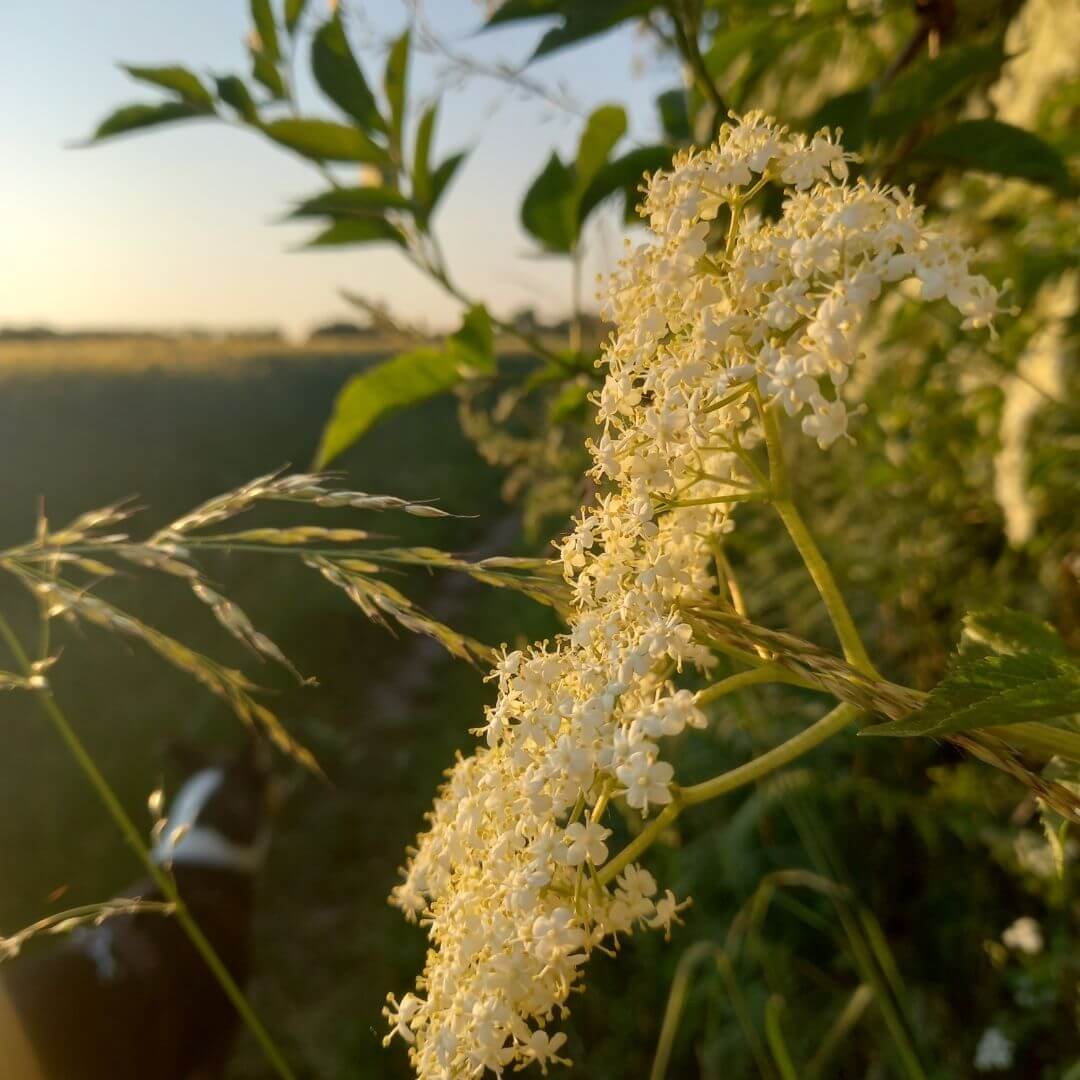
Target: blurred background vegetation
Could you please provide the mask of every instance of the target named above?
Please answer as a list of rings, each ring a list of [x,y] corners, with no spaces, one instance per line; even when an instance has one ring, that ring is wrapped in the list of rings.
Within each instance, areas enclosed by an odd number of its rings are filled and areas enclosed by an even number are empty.
[[[1080,648],[1080,425],[1077,365],[1076,63],[1080,8],[1073,0],[799,2],[506,0],[487,16],[537,33],[538,57],[514,78],[542,77],[542,59],[630,22],[640,30],[648,63],[673,66],[673,86],[657,101],[657,141],[628,146],[612,113],[592,123],[601,152],[585,185],[587,137],[575,163],[555,157],[523,198],[522,223],[543,252],[579,267],[592,213],[621,223],[643,169],[660,167],[676,147],[708,141],[727,109],[765,108],[798,128],[841,125],[866,177],[906,186],[988,255],[982,272],[1011,284],[1016,313],[992,342],[962,343],[953,323],[899,300],[878,313],[851,399],[867,403],[851,444],[824,455],[792,445],[796,490],[884,674],[926,690],[943,676],[967,611],[1001,603],[1046,618]],[[607,1078],[648,1076],[671,983],[679,970],[688,990],[668,1077],[786,1077],[770,1048],[770,1025],[783,1031],[799,1077],[963,1077],[975,1074],[980,1040],[997,1028],[1014,1049],[995,1075],[1058,1080],[1080,1076],[1077,840],[1046,835],[1034,799],[1011,779],[932,741],[861,740],[853,733],[823,746],[798,769],[685,818],[654,854],[667,884],[695,901],[670,946],[653,934],[626,943],[618,960],[597,959],[570,1022],[572,1075]],[[135,493],[154,527],[212,495],[290,461],[304,468],[334,437],[334,465],[356,489],[427,499],[471,518],[393,522],[397,538],[467,553],[540,553],[587,491],[580,478],[599,327],[579,311],[580,285],[565,337],[480,309],[500,362],[451,365],[453,346],[414,339],[405,316],[362,339],[325,336],[306,345],[149,340],[0,342],[0,446],[7,484],[0,526],[5,545],[29,536],[41,495],[53,522]],[[297,567],[220,557],[209,571],[319,687],[303,690],[268,675],[278,713],[324,764],[329,784],[297,776],[262,887],[255,1003],[303,1076],[406,1076],[403,1053],[381,1050],[383,994],[410,986],[425,944],[384,902],[441,772],[469,739],[491,688],[428,641],[385,633]],[[0,789],[0,927],[12,930],[50,909],[106,896],[132,875],[123,846],[28,703],[7,697]],[[217,745],[236,736],[233,721],[203,692],[136,648],[92,632],[65,633],[55,689],[128,804],[137,808],[165,769],[163,747],[177,735]],[[277,138],[324,172],[329,199],[303,212],[324,221],[323,246],[393,243],[455,288],[436,247],[420,109],[386,96],[386,121],[344,108],[333,78],[315,76],[336,117],[389,149],[359,186],[391,193],[357,211],[353,156]],[[748,511],[728,548],[754,620],[832,646],[827,623],[789,543]],[[675,759],[685,783],[733,767],[810,720],[815,703],[797,689],[754,689],[723,701],[708,732],[687,735]],[[327,25],[349,31],[351,13],[255,3],[249,95],[264,114],[242,120],[272,138],[273,111],[297,108],[272,74],[293,47],[301,64]],[[558,630],[548,610],[474,584],[416,573],[413,594],[444,621],[489,643],[530,641]],[[205,651],[241,662],[185,589],[133,579],[112,586],[125,605]],[[1001,935],[1021,915],[1039,921],[1042,949],[1007,947]],[[201,113],[236,112],[236,86],[218,78]],[[233,1076],[265,1076],[254,1048],[244,1043]],[[2,602],[29,625],[30,607],[6,585]],[[142,77],[191,108],[190,90]],[[411,4],[413,42],[422,37],[424,10]],[[99,138],[125,130],[114,114]],[[392,355],[411,360],[375,377]]]

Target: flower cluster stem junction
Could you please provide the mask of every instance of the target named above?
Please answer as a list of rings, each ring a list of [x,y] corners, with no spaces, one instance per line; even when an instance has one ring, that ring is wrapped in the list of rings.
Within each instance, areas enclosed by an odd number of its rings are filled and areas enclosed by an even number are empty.
[[[685,807],[706,802],[761,779],[805,754],[848,726],[860,712],[855,706],[845,703],[837,706],[814,724],[773,749],[734,769],[696,785],[673,789],[673,799],[657,817],[653,818],[634,839],[600,869],[597,875],[598,882],[605,885],[611,881],[628,865],[641,856],[664,831],[678,818]]]

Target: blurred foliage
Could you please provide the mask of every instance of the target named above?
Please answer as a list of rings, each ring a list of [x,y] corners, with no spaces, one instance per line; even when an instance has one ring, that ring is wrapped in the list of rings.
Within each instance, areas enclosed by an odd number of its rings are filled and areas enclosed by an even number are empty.
[[[1073,649],[1080,647],[1080,377],[1077,373],[1077,84],[1075,0],[593,0],[504,0],[486,22],[538,28],[534,61],[633,23],[655,47],[650,61],[684,76],[656,101],[656,143],[624,147],[625,112],[604,104],[585,121],[574,161],[552,155],[522,198],[521,221],[540,249],[579,267],[589,221],[614,201],[630,217],[642,171],[662,168],[677,147],[708,142],[729,110],[765,109],[798,130],[839,125],[866,181],[914,187],[916,198],[986,254],[985,274],[1010,283],[1016,311],[991,343],[963,343],[953,323],[901,300],[883,304],[865,340],[865,360],[847,392],[867,409],[855,430],[858,447],[837,446],[828,456],[791,447],[795,487],[886,676],[928,690],[944,676],[966,612],[1006,606],[1050,620]],[[822,747],[803,770],[782,777],[725,808],[698,812],[659,854],[676,891],[696,898],[679,941],[710,941],[686,981],[686,1001],[671,1043],[668,1076],[781,1076],[789,1056],[799,1076],[970,1076],[982,1033],[996,1027],[1014,1047],[1010,1077],[1065,1078],[1079,1045],[1074,836],[1040,820],[1035,802],[1010,780],[930,741],[860,740],[855,734]],[[252,75],[218,75],[211,86],[183,67],[128,70],[169,97],[114,112],[94,138],[192,118],[231,119],[313,162],[326,186],[294,211],[323,221],[316,245],[391,243],[469,309],[461,330],[444,350],[425,346],[356,376],[340,394],[320,455],[326,461],[392,411],[454,388],[462,429],[502,477],[537,541],[559,527],[586,491],[580,480],[598,347],[583,336],[576,308],[566,343],[501,321],[455,283],[433,228],[442,196],[468,157],[455,153],[433,164],[436,107],[418,108],[407,91],[415,34],[389,43],[379,92],[350,47],[347,7],[326,18],[300,4],[274,5],[253,3]],[[571,1054],[589,1077],[647,1076],[663,1007],[681,950],[643,939],[591,974],[592,991],[574,1011]],[[754,513],[745,513],[728,551],[755,621],[831,644],[827,624],[791,546]],[[710,776],[777,742],[812,714],[802,692],[756,690],[725,703],[709,733],[686,739],[678,772],[688,778]],[[304,47],[333,121],[297,103],[289,71]],[[1039,919],[1045,946],[1032,955],[1003,945],[1001,933],[1023,914]],[[756,209],[775,215],[778,192],[765,189]],[[350,1048],[380,1074],[391,1067]],[[476,334],[494,343],[476,354]]]

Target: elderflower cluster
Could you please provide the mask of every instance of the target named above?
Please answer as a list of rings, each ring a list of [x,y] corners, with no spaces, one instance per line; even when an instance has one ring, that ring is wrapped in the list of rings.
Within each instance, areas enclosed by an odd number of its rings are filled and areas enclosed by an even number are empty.
[[[674,769],[662,756],[662,741],[707,722],[695,696],[672,681],[686,666],[707,671],[712,656],[687,622],[686,608],[714,597],[713,544],[732,527],[731,508],[761,490],[763,479],[750,453],[761,440],[760,409],[773,403],[802,418],[803,430],[824,448],[846,433],[846,407],[837,395],[856,357],[856,333],[885,284],[913,277],[923,299],[947,298],[973,327],[990,325],[998,295],[984,278],[970,274],[965,251],[927,228],[910,197],[893,189],[846,183],[850,156],[827,134],[793,135],[759,114],[727,124],[711,149],[678,154],[671,169],[650,179],[643,207],[655,240],[629,253],[609,292],[606,315],[618,327],[605,349],[606,379],[597,399],[600,437],[589,444],[600,494],[561,544],[562,563],[575,600],[568,633],[521,651],[504,651],[491,677],[498,681],[498,701],[487,710],[480,747],[450,770],[392,902],[427,926],[432,946],[416,989],[385,1009],[393,1032],[408,1042],[412,1064],[422,1078],[469,1077],[560,1061],[565,1035],[550,1033],[593,948],[610,947],[639,927],[670,929],[684,904],[660,888],[648,871],[612,851],[604,810],[616,798],[645,817],[673,800]],[[768,180],[788,188],[780,217],[774,222],[746,212],[747,202]]]

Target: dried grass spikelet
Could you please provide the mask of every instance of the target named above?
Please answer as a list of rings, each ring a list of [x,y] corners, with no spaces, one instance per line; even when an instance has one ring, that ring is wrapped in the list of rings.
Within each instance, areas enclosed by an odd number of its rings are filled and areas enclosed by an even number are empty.
[[[700,605],[687,608],[686,614],[697,635],[712,644],[728,646],[755,653],[840,700],[890,719],[899,719],[921,706],[924,697],[916,692],[881,679],[870,678],[830,652],[795,635],[762,627],[739,615]]]
[[[393,586],[370,575],[380,569],[376,564],[354,559],[331,559],[321,556],[304,556],[305,564],[316,570],[330,583],[343,591],[356,606],[369,618],[388,628],[391,620],[409,631],[433,638],[452,654],[472,664],[491,664],[496,654],[492,648],[443,624],[426,613]]]
[[[564,612],[568,605],[567,590],[555,565],[541,560],[491,559],[475,563],[430,547],[368,549],[359,545],[380,535],[365,529],[300,524],[220,533],[199,531],[228,520],[262,502],[288,502],[325,509],[347,508],[376,511],[400,511],[419,517],[452,517],[429,503],[332,488],[326,475],[274,472],[209,500],[143,540],[115,530],[138,510],[128,501],[85,512],[61,529],[52,532],[43,511],[39,516],[33,542],[0,551],[0,568],[16,576],[39,600],[42,618],[84,622],[142,641],[172,666],[190,675],[225,702],[242,721],[262,732],[283,751],[317,772],[315,760],[285,729],[275,714],[253,697],[258,688],[241,672],[218,662],[94,594],[92,587],[118,573],[116,562],[167,575],[185,583],[225,630],[258,657],[285,667],[299,682],[308,684],[278,645],[256,627],[247,614],[212,583],[195,560],[202,553],[215,550],[294,555],[346,594],[365,615],[387,627],[398,626],[434,639],[451,653],[472,663],[491,664],[495,654],[488,646],[441,623],[380,577],[389,566],[419,566],[465,573],[488,585],[513,589]],[[0,689],[47,689],[43,672],[52,659],[40,660],[27,677],[0,671]],[[70,580],[75,571],[90,581]]]
[[[370,539],[377,535],[366,530],[309,526],[298,526],[286,528],[269,528],[255,529],[226,534],[225,539],[236,542],[264,543],[279,546],[286,546],[306,544],[314,542],[327,542],[336,544],[353,543]]]
[[[17,956],[26,943],[33,938],[46,934],[53,935],[66,934],[84,927],[100,925],[110,918],[148,913],[171,915],[175,910],[175,904],[165,902],[120,898],[58,912],[40,920],[7,937],[0,936],[0,963]]]
[[[280,501],[312,504],[321,508],[349,508],[367,510],[398,510],[420,517],[444,517],[453,516],[424,502],[414,502],[396,497],[333,489],[323,486],[326,478],[323,474],[285,474],[274,472],[258,478],[238,488],[209,500],[156,533],[153,542],[163,539],[173,539],[231,518],[262,502]]]
[[[441,569],[449,569],[466,574],[474,580],[498,588],[505,588],[520,592],[543,604],[563,613],[569,610],[570,595],[558,563],[553,560],[531,558],[491,557],[474,562],[462,559],[430,547],[387,548],[379,555],[401,563]]]
[[[250,619],[238,605],[224,597],[208,586],[202,579],[192,581],[192,590],[196,597],[208,606],[220,625],[258,656],[271,659],[287,669],[302,684],[307,681],[277,645],[265,635],[256,629]]]
[[[195,678],[200,684],[227,703],[241,720],[270,739],[278,748],[314,772],[322,772],[312,754],[290,735],[275,715],[251,696],[259,689],[240,671],[223,665],[96,596],[64,583],[30,575],[16,568],[16,573],[47,607],[52,617],[65,615],[140,640],[171,665]]]

